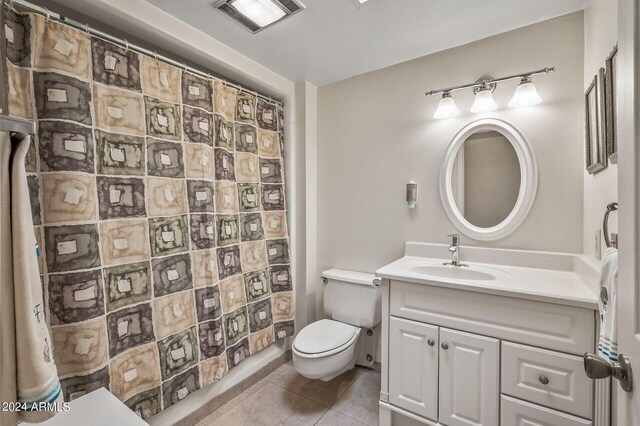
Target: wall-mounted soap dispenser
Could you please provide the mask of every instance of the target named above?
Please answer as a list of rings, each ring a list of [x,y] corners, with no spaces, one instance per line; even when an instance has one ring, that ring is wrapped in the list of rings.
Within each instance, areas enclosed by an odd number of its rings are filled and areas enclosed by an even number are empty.
[[[412,209],[415,208],[415,207],[417,203],[418,191],[417,183],[413,181],[410,181],[410,182],[406,184],[406,199],[408,207]]]

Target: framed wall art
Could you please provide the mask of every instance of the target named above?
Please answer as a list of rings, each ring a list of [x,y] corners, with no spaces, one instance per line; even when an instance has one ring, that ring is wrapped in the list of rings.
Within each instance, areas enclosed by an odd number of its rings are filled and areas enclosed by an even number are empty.
[[[605,110],[605,95],[604,91],[605,73],[605,69],[601,68],[585,92],[585,137],[586,169],[590,174],[594,174],[602,170],[607,167],[606,133]]]
[[[617,164],[618,156],[618,146],[617,135],[615,126],[616,120],[616,93],[617,71],[617,56],[618,46],[616,45],[606,60],[605,73],[605,93],[606,115],[606,148],[609,161],[613,164]]]

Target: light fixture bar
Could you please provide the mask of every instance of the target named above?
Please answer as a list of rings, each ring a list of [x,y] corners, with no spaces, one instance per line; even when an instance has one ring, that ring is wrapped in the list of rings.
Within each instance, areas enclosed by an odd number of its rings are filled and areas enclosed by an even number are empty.
[[[499,78],[493,78],[474,82],[474,83],[459,85],[441,89],[433,90],[426,92],[426,96],[434,95],[439,93],[450,92],[468,88],[473,88],[478,87],[484,85],[494,84],[500,82],[517,79],[521,79],[524,77],[530,77],[534,75],[545,74],[551,73],[555,71],[555,67],[547,67],[539,70],[523,73],[517,74]]]

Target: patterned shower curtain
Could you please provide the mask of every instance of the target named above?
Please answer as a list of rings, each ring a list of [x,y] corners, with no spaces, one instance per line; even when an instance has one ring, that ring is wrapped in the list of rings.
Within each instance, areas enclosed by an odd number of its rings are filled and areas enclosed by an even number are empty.
[[[66,401],[104,386],[145,419],[181,400],[194,391],[219,379],[249,356],[294,333],[292,277],[290,272],[283,165],[283,122],[281,106],[232,87],[217,79],[206,79],[38,15],[9,11],[6,30],[9,76],[9,108],[12,115],[37,120],[38,133],[26,159],[35,233],[43,254],[40,259],[46,317],[51,330],[54,355]]]

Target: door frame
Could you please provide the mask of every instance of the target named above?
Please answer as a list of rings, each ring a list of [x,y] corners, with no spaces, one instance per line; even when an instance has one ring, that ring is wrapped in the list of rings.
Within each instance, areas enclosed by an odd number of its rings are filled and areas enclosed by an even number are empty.
[[[638,312],[640,305],[640,195],[640,150],[638,143],[640,132],[640,69],[638,65],[640,44],[639,37],[638,14],[640,10],[636,0],[618,0],[618,46],[619,65],[618,74],[616,131],[619,136],[618,172],[619,176],[618,192],[619,196],[619,265],[618,312],[619,352],[628,355],[635,370],[634,381],[634,393],[623,392],[618,383],[614,381],[615,396],[614,425],[640,424],[640,316]]]

